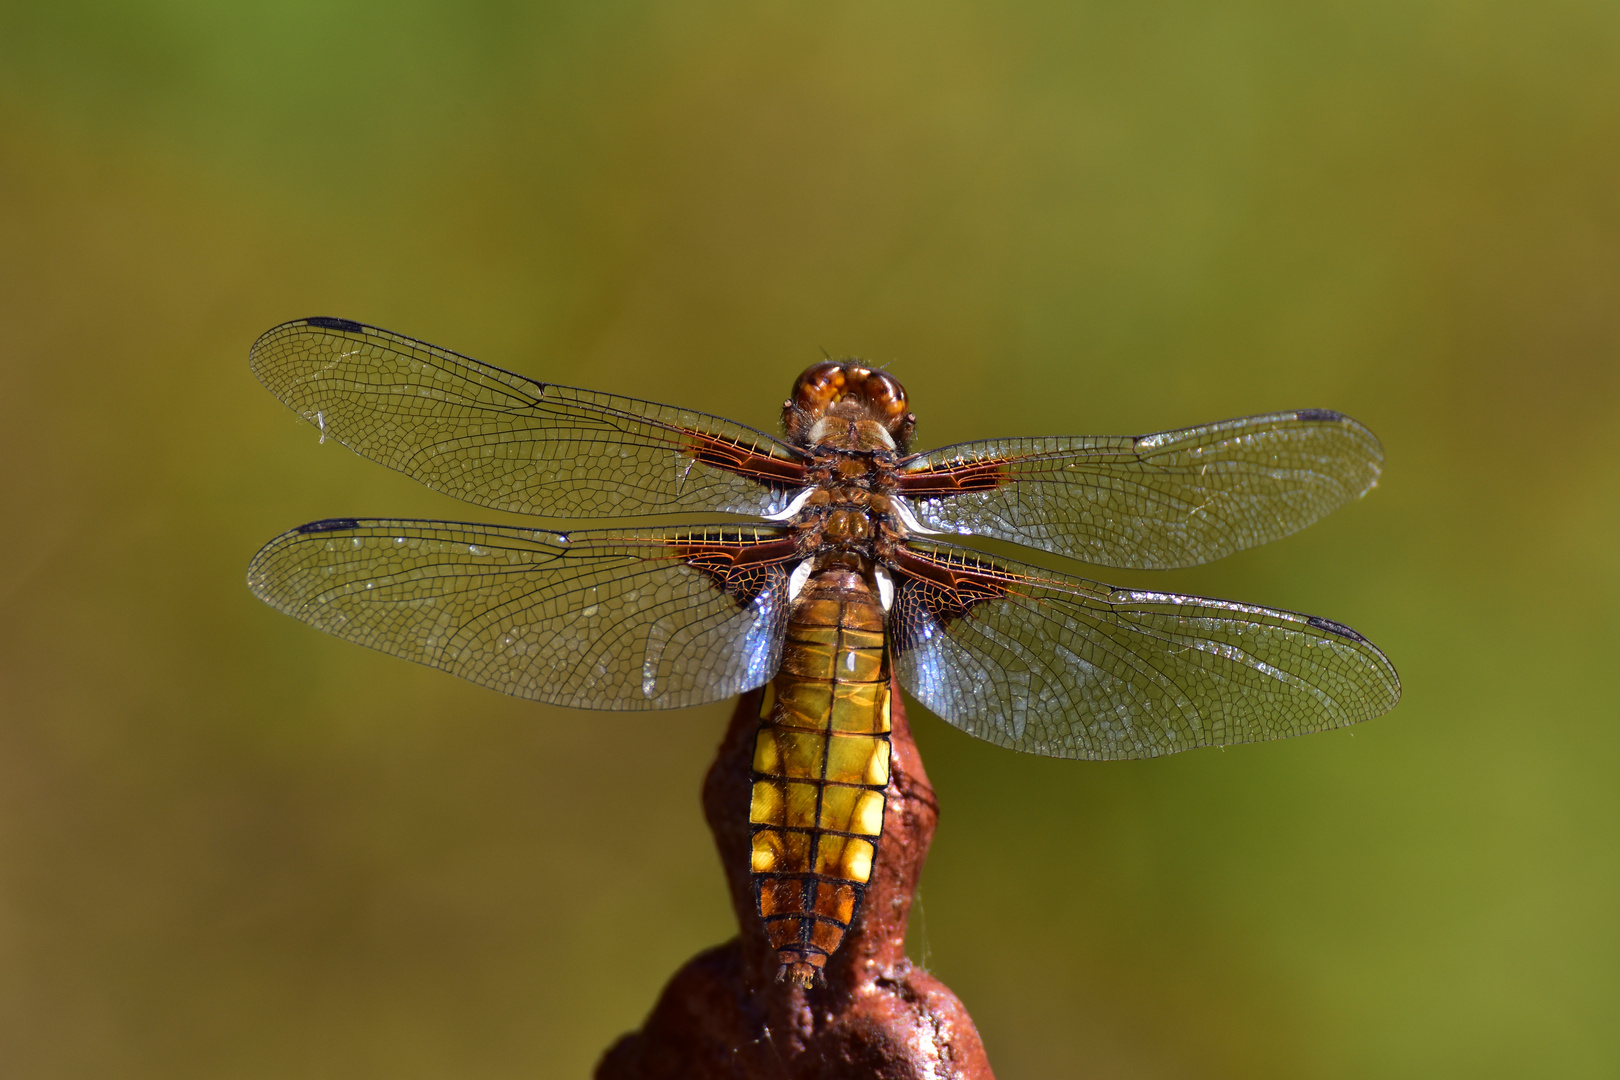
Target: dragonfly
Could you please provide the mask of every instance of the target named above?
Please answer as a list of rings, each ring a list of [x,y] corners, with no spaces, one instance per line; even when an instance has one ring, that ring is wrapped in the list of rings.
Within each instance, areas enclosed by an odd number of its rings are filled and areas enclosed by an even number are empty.
[[[1397,704],[1401,686],[1392,662],[1360,633],[1329,619],[1245,603],[1102,584],[961,545],[962,537],[1002,541],[1106,567],[1160,569],[1196,565],[1290,534],[1371,490],[1383,466],[1379,441],[1353,418],[1320,408],[1273,413],[1138,436],[1013,437],[911,451],[916,418],[896,377],[853,360],[816,363],[799,376],[782,408],[781,438],[704,412],[533,380],[420,341],[346,319],[314,317],[277,325],[251,346],[250,367],[267,389],[331,440],[466,503],[557,522],[714,513],[714,523],[564,530],[442,521],[344,518],[306,523],[268,542],[248,567],[250,590],[271,606],[334,636],[451,673],[509,695],[576,709],[635,710],[689,707],[763,688],[747,804],[753,896],[786,983],[813,986],[855,920],[880,847],[890,791],[891,702],[896,684],[950,724],[992,744],[1039,755],[1090,760],[1134,759],[1339,728],[1381,715]]]

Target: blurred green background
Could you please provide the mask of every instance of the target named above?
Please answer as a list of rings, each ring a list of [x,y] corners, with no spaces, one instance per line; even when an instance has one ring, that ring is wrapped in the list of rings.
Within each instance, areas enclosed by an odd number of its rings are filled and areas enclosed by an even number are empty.
[[[1370,497],[1298,536],[1194,571],[1097,576],[1287,606],[1351,623],[1392,655],[1407,688],[1396,712],[1353,731],[1124,765],[1044,761],[982,745],[912,707],[943,814],[910,944],[973,1011],[1001,1077],[1599,1077],[1620,1065],[1620,7],[1611,2],[1147,3],[216,3],[160,1],[0,5],[0,1058],[17,1078],[581,1076],[616,1035],[637,1025],[676,966],[734,929],[696,794],[730,706],[622,717],[533,707],[323,636],[256,603],[242,581],[255,548],[289,525],[336,514],[490,519],[327,443],[257,385],[244,362],[254,336],[288,317],[330,313],[383,325],[540,378],[691,405],[770,429],[792,377],[826,350],[892,364],[920,415],[919,446],[1004,434],[1132,433],[1294,406],[1344,409],[1384,439],[1386,479]]]

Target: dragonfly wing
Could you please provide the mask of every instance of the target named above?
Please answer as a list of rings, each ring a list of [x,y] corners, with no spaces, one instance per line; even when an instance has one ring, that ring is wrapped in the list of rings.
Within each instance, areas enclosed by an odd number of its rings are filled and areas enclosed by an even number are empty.
[[[252,592],[271,606],[340,638],[440,669],[514,696],[577,708],[631,710],[679,707],[723,699],[763,684],[775,673],[786,623],[788,578],[796,558],[792,539],[767,527],[708,526],[565,534],[491,526],[408,520],[337,520],[312,523],[275,538],[254,557],[247,577]]]
[[[639,400],[539,382],[391,332],[340,319],[320,318],[291,321],[264,333],[251,348],[249,365],[268,389],[303,418],[358,453],[465,501],[514,512],[555,518],[624,517],[687,511],[718,511],[759,515],[778,512],[804,482],[803,458],[796,449],[753,429],[710,415]]]
[[[903,464],[898,487],[923,525],[943,532],[995,537],[1106,566],[1158,569],[1198,564],[1293,533],[1361,495],[1376,483],[1383,462],[1380,444],[1368,430],[1347,416],[1324,410],[1303,410],[1233,420],[1139,437],[1068,437],[1009,439],[959,444],[920,455]]]
[[[1267,740],[1340,727],[1381,715],[1396,705],[1401,689],[1394,667],[1380,651],[1355,631],[1329,620],[1263,607],[1177,594],[1121,589],[987,556],[955,546],[915,542],[890,565],[896,588],[889,626],[900,680],[923,704],[957,727],[996,744],[1045,756],[1096,759],[1145,758],[1203,746]]]

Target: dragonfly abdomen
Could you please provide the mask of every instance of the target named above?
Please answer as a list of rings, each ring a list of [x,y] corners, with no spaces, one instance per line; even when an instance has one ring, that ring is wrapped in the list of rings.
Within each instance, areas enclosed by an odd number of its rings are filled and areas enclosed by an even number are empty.
[[[881,836],[890,763],[890,670],[884,637],[883,610],[859,572],[834,567],[814,574],[794,603],[787,627],[780,669],[764,695],[753,763],[750,819],[752,830],[751,859],[756,906],[780,961],[779,978],[809,987],[856,917]]]

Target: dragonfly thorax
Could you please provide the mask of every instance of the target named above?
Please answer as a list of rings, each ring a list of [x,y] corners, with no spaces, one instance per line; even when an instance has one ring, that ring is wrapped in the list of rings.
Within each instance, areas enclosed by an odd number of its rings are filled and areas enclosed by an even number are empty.
[[[807,557],[819,557],[824,564],[829,556],[837,554],[853,555],[867,565],[884,560],[906,536],[890,493],[893,488],[893,466],[887,453],[865,455],[825,450],[819,455],[814,474],[820,482],[806,494],[792,520],[800,551]]]

